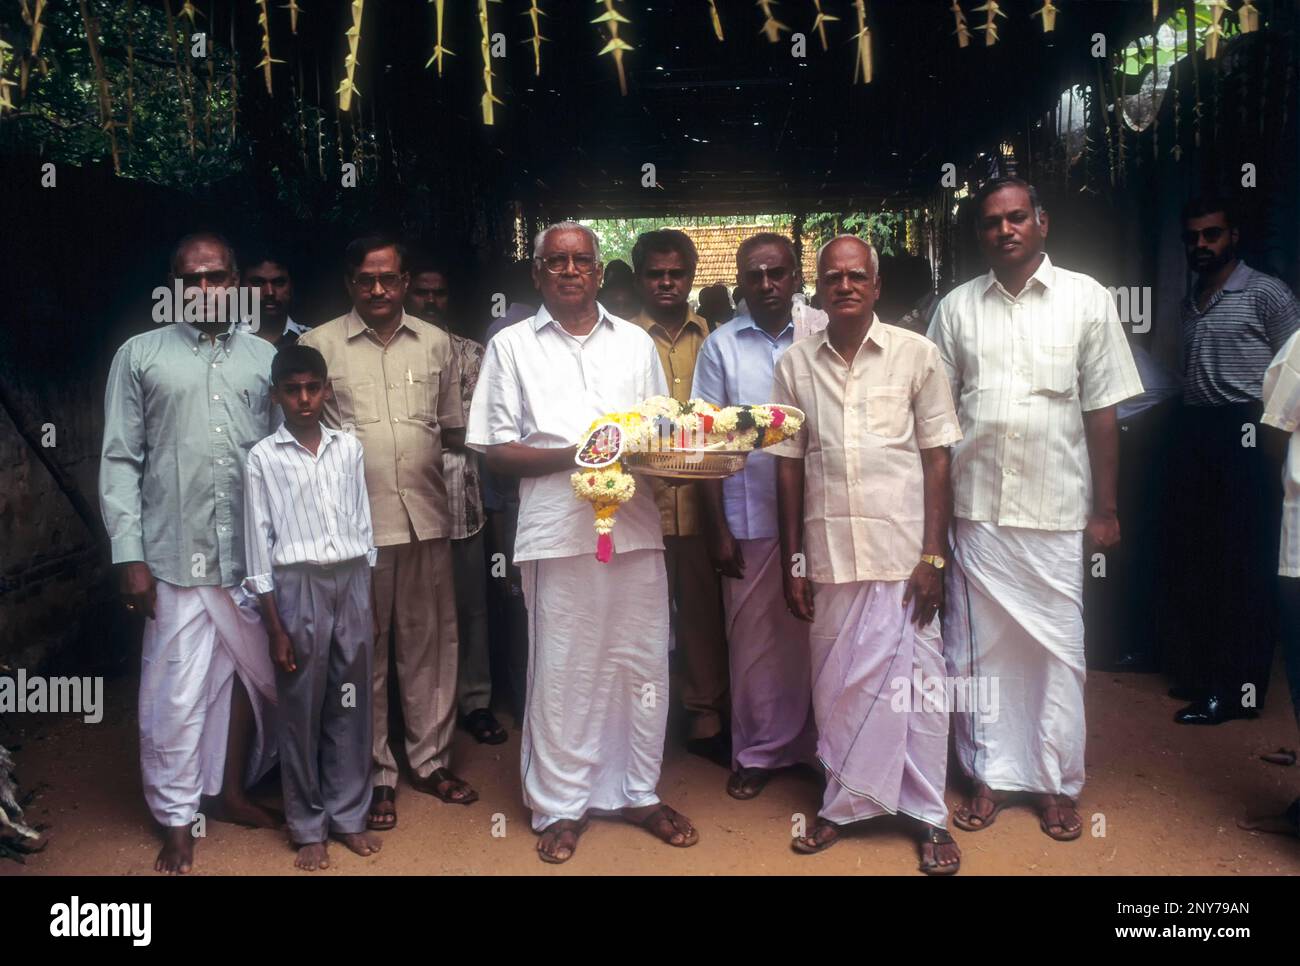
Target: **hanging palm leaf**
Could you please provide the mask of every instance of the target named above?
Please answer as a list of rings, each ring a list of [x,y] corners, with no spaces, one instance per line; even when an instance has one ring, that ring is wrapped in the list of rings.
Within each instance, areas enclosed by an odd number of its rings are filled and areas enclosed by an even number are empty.
[[[1042,17],[1042,25],[1044,33],[1055,31],[1056,19],[1059,9],[1054,5],[1053,0],[1043,0],[1043,5],[1031,14],[1032,17]]]
[[[764,34],[770,43],[779,43],[781,31],[790,32],[791,28],[778,20],[772,15],[772,10],[775,0],[757,0],[756,4],[764,15],[765,19],[760,32]]]
[[[619,79],[620,92],[625,97],[627,93],[626,76],[623,61],[623,52],[635,49],[618,35],[620,24],[631,24],[629,20],[614,8],[615,0],[595,0],[604,7],[606,11],[590,22],[597,24],[606,23],[610,34],[610,39],[599,52],[598,57],[611,53],[614,59]]]
[[[985,24],[976,27],[975,29],[985,31],[985,46],[992,46],[998,42],[998,27],[996,23],[996,17],[1007,17],[1000,9],[1000,4],[995,0],[986,0],[985,5],[973,8],[973,12],[986,12],[987,18]]]
[[[950,8],[954,16],[956,28],[955,33],[960,48],[965,48],[969,45],[971,37],[966,18],[960,4],[959,0],[952,0]]]
[[[1206,29],[1205,39],[1206,53],[1207,60],[1213,60],[1217,58],[1219,42],[1223,35],[1223,30],[1221,24],[1223,14],[1230,9],[1226,0],[1210,0],[1207,4],[1210,8],[1211,22]]]
[[[27,5],[24,0],[23,7],[23,18],[31,28],[31,39],[29,51],[29,57],[35,59],[38,53],[44,29],[42,18],[46,0],[34,0],[34,7],[29,15]]]
[[[88,48],[94,69],[97,83],[100,114],[102,126],[108,138],[115,174],[121,174],[120,156],[114,131],[116,124],[112,115],[112,102],[108,81],[98,43],[98,24],[91,17],[85,0],[79,0],[80,11],[86,32]]]
[[[435,7],[435,46],[431,56],[425,65],[426,69],[436,63],[438,75],[441,78],[443,64],[442,59],[444,55],[454,56],[454,52],[446,48],[443,43],[443,34],[445,6],[445,0],[429,0]]]
[[[291,35],[297,36],[298,17],[301,11],[296,0],[292,0],[282,9],[288,9],[290,16]]]
[[[15,85],[14,81],[10,80],[5,76],[8,66],[9,52],[14,48],[0,37],[0,114],[15,109],[9,89]]]
[[[813,27],[818,32],[819,38],[823,51],[828,51],[828,46],[825,27],[827,22],[840,20],[837,16],[830,15],[823,12],[821,5],[821,0],[813,0],[816,14]]]
[[[339,98],[339,110],[343,113],[350,111],[353,95],[360,97],[360,92],[355,85],[355,78],[364,4],[364,0],[352,0],[351,5],[352,22],[345,34],[349,50],[344,63],[345,75],[336,92]]]
[[[488,12],[488,0],[479,0],[479,20],[481,31],[480,43],[483,66],[484,93],[481,99],[481,107],[485,125],[495,125],[495,105],[504,103],[494,94],[491,49],[491,39]]]
[[[531,0],[530,7],[524,14],[529,17],[533,32],[531,37],[525,42],[531,44],[533,52],[535,71],[535,76],[540,77],[540,56],[541,42],[550,40],[540,34],[540,18],[546,15],[538,5],[537,0]]]
[[[1251,0],[1244,0],[1238,11],[1238,18],[1242,33],[1256,32],[1259,28],[1260,18],[1259,10]]]
[[[708,0],[710,11],[710,17],[713,29],[718,41],[724,41],[723,29],[718,10],[717,9],[715,0]]]
[[[256,66],[263,69],[266,88],[269,95],[273,94],[272,83],[272,64],[285,62],[282,60],[273,58],[271,52],[268,4],[267,0],[254,0],[259,10],[257,21],[261,29],[261,45],[262,59]]]
[[[862,83],[871,83],[873,74],[872,54],[870,39],[870,29],[867,24],[866,17],[865,0],[855,0],[854,5],[857,16],[858,31],[855,36],[856,42],[856,58],[854,79],[856,83],[860,78]]]
[[[196,17],[200,15],[191,0],[184,0],[181,8],[179,12],[179,17],[184,18],[188,18],[193,28],[196,24]]]

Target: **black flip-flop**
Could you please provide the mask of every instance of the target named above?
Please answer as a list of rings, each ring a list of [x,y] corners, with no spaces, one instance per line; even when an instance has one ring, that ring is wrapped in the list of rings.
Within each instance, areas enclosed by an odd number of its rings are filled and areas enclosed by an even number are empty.
[[[374,816],[376,806],[387,801],[394,804],[394,811],[386,814],[391,815],[392,821],[388,823],[378,823],[368,816],[367,821],[367,829],[374,831],[388,831],[397,827],[397,817],[395,808],[396,788],[389,786],[375,786],[372,792],[372,799],[369,813]]]
[[[462,725],[479,743],[491,745],[501,744],[508,740],[508,733],[488,708],[474,710],[463,717]]]
[[[934,859],[928,860],[922,859],[918,866],[919,870],[928,875],[935,876],[943,876],[955,874],[960,870],[960,856],[957,862],[951,865],[944,865]],[[928,844],[935,847],[943,845],[956,845],[955,841],[945,827],[929,826],[921,845]]]

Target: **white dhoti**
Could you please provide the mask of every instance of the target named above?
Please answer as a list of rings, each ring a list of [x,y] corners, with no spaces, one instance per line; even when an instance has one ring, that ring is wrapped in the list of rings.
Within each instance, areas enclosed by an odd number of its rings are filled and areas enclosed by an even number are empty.
[[[272,718],[277,693],[266,635],[256,610],[235,604],[242,592],[236,588],[204,587],[185,588],[157,581],[156,619],[145,621],[139,701],[140,757],[145,799],[157,823],[171,827],[192,824],[203,795],[218,795],[222,789],[234,677],[238,673],[250,698],[258,730],[245,779],[249,785],[264,775],[275,762],[276,732]]]
[[[907,581],[871,581],[815,585],[815,621],[811,630],[812,698],[816,721],[818,757],[826,771],[827,785],[820,817],[839,825],[887,814],[902,813],[934,826],[946,826],[947,808],[943,797],[947,763],[948,713],[944,702],[931,700],[945,674],[938,619],[921,629],[911,622],[913,605],[902,606]]]
[[[807,624],[791,615],[785,600],[779,539],[738,540],[745,565],[743,579],[722,579],[729,657],[732,711],[733,767],[775,769],[813,761],[816,738],[811,703]]]
[[[532,828],[538,832],[559,819],[579,820],[587,810],[608,811],[656,804],[668,711],[668,625],[666,569],[661,549],[617,553],[605,564],[588,555],[525,561],[520,564],[529,622],[529,653],[526,707],[521,750],[521,768],[525,802],[532,811]]]
[[[997,687],[996,716],[971,709],[954,713],[957,756],[966,774],[996,790],[1037,792],[1077,796],[1085,781],[1084,644],[1082,531],[1032,531],[957,518],[953,527],[953,561],[946,590],[945,651],[950,675],[971,677]]]

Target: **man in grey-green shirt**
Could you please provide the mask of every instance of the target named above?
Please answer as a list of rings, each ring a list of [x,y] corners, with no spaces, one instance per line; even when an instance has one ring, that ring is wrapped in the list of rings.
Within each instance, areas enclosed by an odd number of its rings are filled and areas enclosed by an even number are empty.
[[[181,239],[172,257],[170,286],[156,290],[155,320],[171,322],[129,339],[116,353],[108,379],[99,488],[101,507],[126,608],[145,617],[139,707],[141,765],[146,802],[166,835],[155,869],[173,874],[190,871],[195,837],[191,832],[202,796],[222,793],[224,816],[246,824],[273,824],[273,817],[247,800],[243,782],[262,773],[274,748],[274,731],[263,719],[276,694],[266,639],[255,609],[237,606],[245,567],[242,512],[244,463],[248,450],[275,428],[269,389],[273,346],[238,325],[238,273],[231,248],[221,237],[204,232]]]

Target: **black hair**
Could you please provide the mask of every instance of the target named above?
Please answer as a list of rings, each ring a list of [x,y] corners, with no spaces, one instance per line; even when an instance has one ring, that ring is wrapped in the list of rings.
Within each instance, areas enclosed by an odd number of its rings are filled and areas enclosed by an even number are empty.
[[[637,239],[632,249],[631,255],[635,274],[640,277],[649,254],[678,253],[688,265],[691,272],[694,272],[698,264],[698,254],[694,243],[686,233],[676,229],[666,228],[642,233]]]
[[[393,248],[397,253],[400,271],[405,272],[408,258],[407,249],[397,238],[389,235],[376,233],[358,237],[348,244],[345,250],[345,265],[349,271],[354,271],[360,267],[369,253],[386,248]]]
[[[1006,188],[1016,187],[1024,189],[1028,196],[1031,209],[1036,213],[1043,208],[1036,188],[1030,183],[1018,177],[1000,177],[988,181],[977,190],[973,197],[974,210],[977,220],[982,214],[984,204],[989,197],[995,193]]]
[[[759,232],[743,240],[739,245],[736,252],[736,258],[737,268],[740,269],[743,258],[749,250],[760,245],[776,245],[784,247],[789,253],[796,272],[801,268],[792,240],[786,236],[775,232]]]
[[[279,349],[273,359],[271,373],[272,384],[279,385],[287,376],[304,373],[319,377],[323,381],[328,379],[327,365],[323,356],[316,348],[295,343]]]
[[[242,248],[240,252],[240,261],[247,268],[265,263],[272,263],[283,267],[288,275],[292,278],[294,266],[287,253],[287,246],[265,242],[256,242]]]
[[[1183,207],[1181,213],[1182,221],[1218,213],[1223,213],[1225,221],[1228,227],[1233,228],[1238,227],[1238,211],[1235,199],[1222,195],[1210,193],[1197,196],[1189,200]]]

